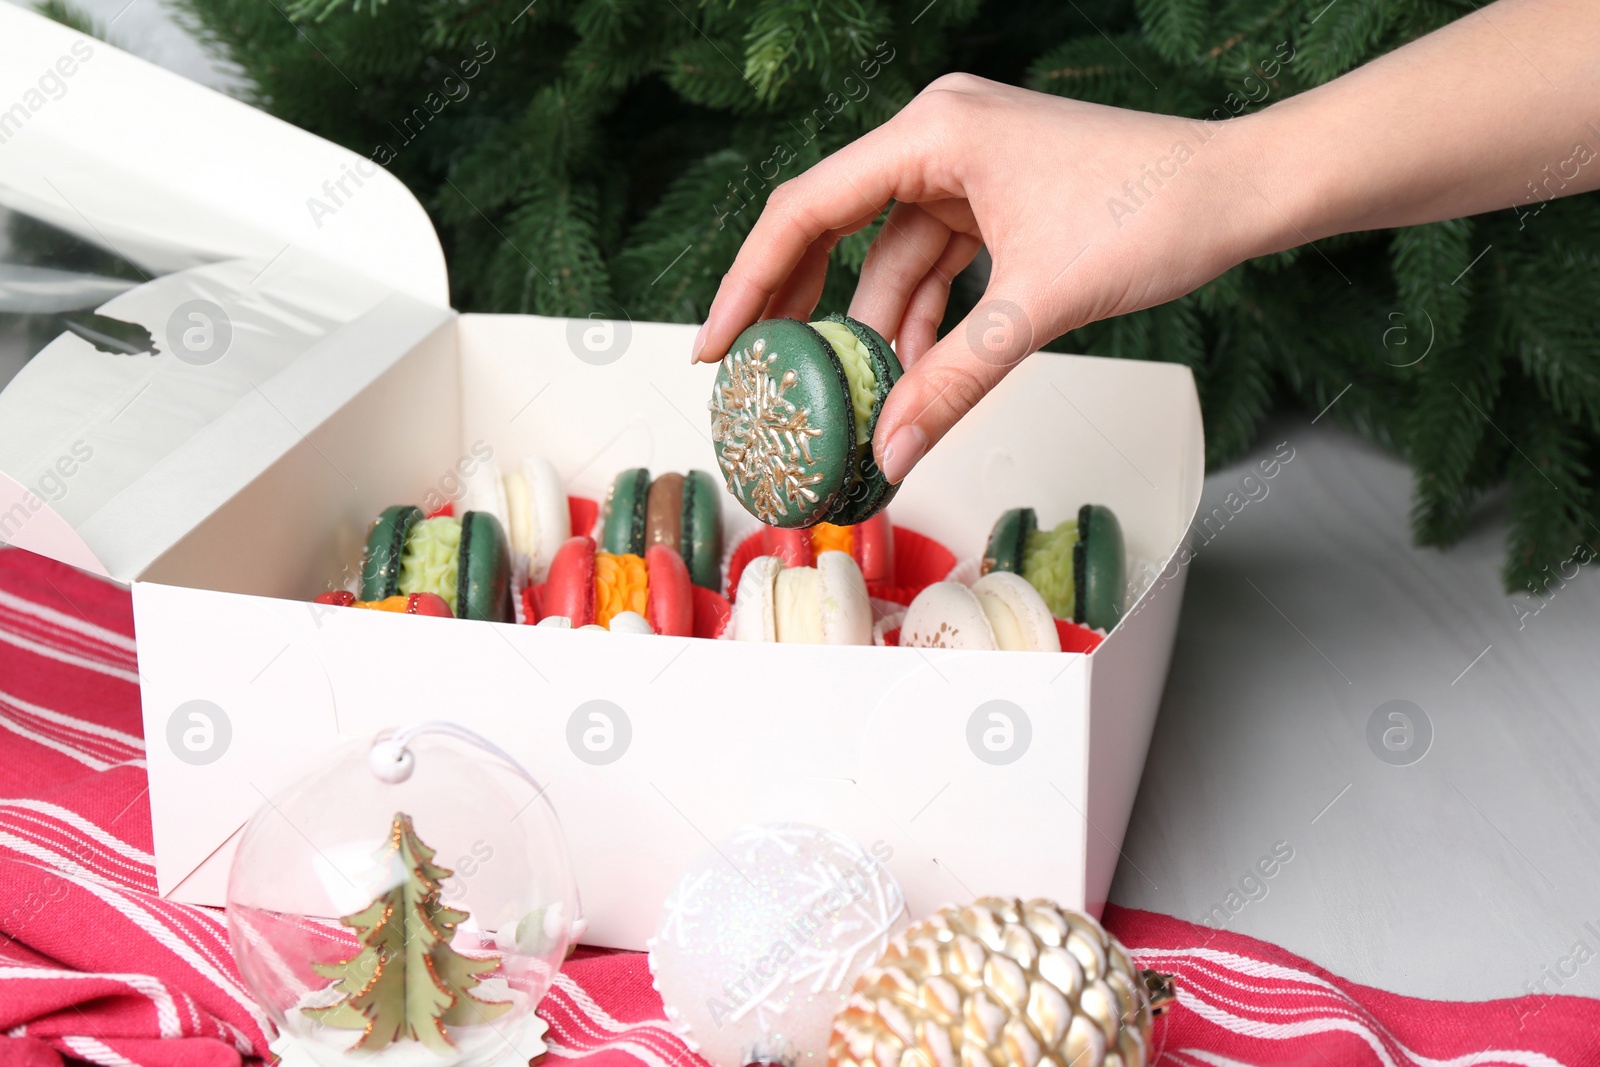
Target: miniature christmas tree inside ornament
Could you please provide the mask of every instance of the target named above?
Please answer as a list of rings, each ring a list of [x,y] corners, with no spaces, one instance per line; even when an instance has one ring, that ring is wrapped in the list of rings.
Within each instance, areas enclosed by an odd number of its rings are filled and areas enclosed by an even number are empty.
[[[341,747],[314,772],[264,805],[244,829],[228,881],[228,917],[233,950],[246,984],[280,1035],[271,1048],[288,1067],[328,1067],[359,1062],[381,1067],[522,1067],[545,1050],[536,1007],[584,925],[561,828],[539,784],[493,744],[450,724],[431,724]]]
[[[857,982],[846,1009],[835,1019],[828,1055],[829,1067],[1146,1067],[1155,1057],[1151,1050],[1152,1017],[1170,1006],[1174,995],[1168,977],[1137,968],[1122,945],[1090,917],[1040,899],[1027,901],[988,897],[963,908],[946,907],[932,917],[911,925]]]
[[[483,1000],[470,991],[482,981],[481,976],[499,969],[498,957],[477,959],[463,956],[449,944],[455,928],[471,916],[441,903],[441,884],[454,873],[433,863],[435,852],[419,840],[409,815],[396,813],[382,861],[391,868],[393,885],[360,911],[340,918],[341,924],[356,929],[362,948],[357,955],[334,964],[312,964],[317,973],[334,980],[342,999],[327,1007],[306,1009],[308,1018],[332,1027],[363,1031],[354,1047],[377,1051],[399,1039],[416,1040],[445,1055],[454,1047],[444,1026],[485,1023],[509,1011],[509,1002]]]

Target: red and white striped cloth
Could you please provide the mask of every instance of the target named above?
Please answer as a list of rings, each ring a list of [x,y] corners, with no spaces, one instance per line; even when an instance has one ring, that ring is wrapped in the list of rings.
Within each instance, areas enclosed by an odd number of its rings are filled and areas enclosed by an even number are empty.
[[[108,1065],[221,1067],[264,1054],[269,1026],[237,976],[220,913],[162,901],[155,891],[131,607],[126,590],[18,550],[0,550],[0,1036],[0,1065],[57,1065],[63,1058]],[[1433,1002],[1401,997],[1346,982],[1269,944],[1158,915],[1111,907],[1106,922],[1142,964],[1176,975],[1179,1005],[1156,1023],[1160,1062],[1182,1067],[1233,1067],[1244,1064],[1578,1067],[1600,1064],[1600,1000],[1533,995],[1483,1003]],[[542,1007],[553,1057],[595,1067],[701,1067],[668,1026],[641,954],[582,951],[568,962]]]

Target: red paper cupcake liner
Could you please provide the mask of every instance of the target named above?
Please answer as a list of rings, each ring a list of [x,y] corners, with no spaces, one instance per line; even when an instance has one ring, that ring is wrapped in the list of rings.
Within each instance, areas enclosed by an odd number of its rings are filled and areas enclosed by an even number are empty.
[[[913,597],[928,586],[945,579],[956,564],[956,557],[943,543],[902,526],[894,526],[895,567],[894,586],[902,590],[910,590]]]
[[[568,500],[571,534],[576,535],[590,535],[593,531],[599,514],[600,506],[598,502],[592,499],[568,495]]]
[[[1105,635],[1096,631],[1067,620],[1054,619],[1063,652],[1082,653],[1090,653],[1105,639]],[[901,628],[896,627],[883,632],[885,647],[898,647]]]

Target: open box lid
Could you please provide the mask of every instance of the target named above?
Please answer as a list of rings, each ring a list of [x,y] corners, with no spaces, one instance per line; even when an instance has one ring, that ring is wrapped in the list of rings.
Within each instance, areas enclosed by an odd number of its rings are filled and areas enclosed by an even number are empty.
[[[443,254],[424,209],[400,182],[372,161],[22,8],[0,4],[0,340],[25,362],[0,395],[0,540],[130,582],[192,528],[451,316]],[[314,373],[319,384],[313,398],[290,381]],[[84,270],[84,260],[115,264],[111,271]]]

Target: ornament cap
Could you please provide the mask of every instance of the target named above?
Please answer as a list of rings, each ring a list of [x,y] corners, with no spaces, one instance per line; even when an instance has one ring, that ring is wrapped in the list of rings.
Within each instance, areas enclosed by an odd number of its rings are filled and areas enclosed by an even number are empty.
[[[1177,997],[1174,976],[1161,973],[1153,969],[1145,969],[1140,972],[1140,977],[1148,995],[1152,1015],[1161,1014],[1176,1005]]]
[[[369,766],[375,776],[380,780],[389,784],[397,784],[410,778],[415,768],[415,760],[413,754],[402,742],[392,739],[375,742],[369,752]]]

